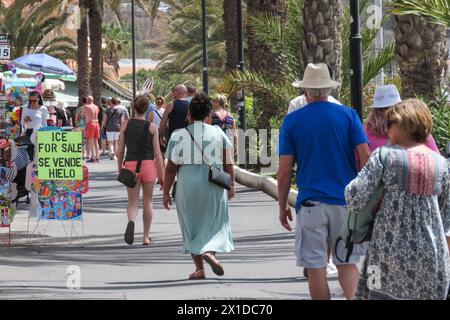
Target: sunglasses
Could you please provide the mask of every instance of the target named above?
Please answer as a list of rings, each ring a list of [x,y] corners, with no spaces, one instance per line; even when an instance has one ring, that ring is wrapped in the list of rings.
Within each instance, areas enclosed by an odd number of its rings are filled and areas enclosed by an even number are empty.
[[[38,100],[34,99],[30,99],[30,102],[38,102]]]
[[[396,120],[388,120],[387,123],[387,128],[389,129],[395,124],[399,122]]]

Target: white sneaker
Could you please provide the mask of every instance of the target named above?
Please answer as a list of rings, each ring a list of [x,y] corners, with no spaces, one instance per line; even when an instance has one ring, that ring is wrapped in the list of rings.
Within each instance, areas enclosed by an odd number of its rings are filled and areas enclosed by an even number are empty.
[[[338,271],[334,263],[330,262],[327,265],[327,275],[330,275],[338,273]]]

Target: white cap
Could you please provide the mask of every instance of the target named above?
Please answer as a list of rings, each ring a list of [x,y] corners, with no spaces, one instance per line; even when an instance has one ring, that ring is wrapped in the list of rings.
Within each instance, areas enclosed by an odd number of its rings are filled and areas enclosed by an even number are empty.
[[[402,101],[400,95],[396,86],[391,84],[392,85],[385,85],[377,87],[375,92],[374,99],[374,103],[373,108],[385,108],[390,107]]]

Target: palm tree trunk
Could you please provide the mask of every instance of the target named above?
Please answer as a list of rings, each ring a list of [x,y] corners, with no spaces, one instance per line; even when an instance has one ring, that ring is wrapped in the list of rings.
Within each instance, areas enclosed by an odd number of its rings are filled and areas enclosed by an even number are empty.
[[[407,15],[402,16],[395,16],[395,31],[396,59],[399,69],[403,90],[402,94],[403,98],[412,98],[417,95],[432,99],[438,94],[443,80],[443,73],[445,66],[446,47],[445,38],[446,40],[445,26],[439,25],[429,22],[419,16]]]
[[[226,54],[227,58],[226,65],[226,71],[229,72],[236,69],[238,61],[237,31],[237,0],[223,0],[224,18],[224,23],[226,42]]]
[[[341,81],[342,55],[342,40],[341,35],[343,28],[342,22],[343,20],[342,0],[330,0],[326,1],[320,0],[304,0],[303,16],[304,22],[302,48],[302,55],[305,67],[309,63],[324,63],[328,65],[331,70],[333,78],[337,81]]]
[[[82,97],[86,97],[88,95],[89,87],[89,72],[88,49],[88,31],[86,9],[80,4],[80,16],[81,20],[80,27],[77,31],[77,74],[78,94],[79,100],[78,104],[81,106]]]
[[[90,40],[91,56],[92,60],[91,65],[91,89],[93,94],[94,100],[95,105],[101,105],[101,94],[103,83],[103,70],[102,47],[102,26],[103,6],[101,1],[89,1],[89,9],[88,13],[89,17],[89,28]]]
[[[249,22],[247,25],[248,54],[250,69],[253,71],[258,71],[264,74],[269,78],[277,82],[285,77],[284,67],[281,61],[266,45],[257,40],[253,26]],[[281,110],[287,107],[280,104],[268,94],[255,93],[255,111],[259,128],[264,129],[270,129],[270,119],[275,116],[280,114]],[[282,23],[286,21],[287,5],[287,1],[283,0],[263,0],[257,1],[251,0],[247,0],[248,15],[253,16],[261,14],[266,14],[281,18]]]

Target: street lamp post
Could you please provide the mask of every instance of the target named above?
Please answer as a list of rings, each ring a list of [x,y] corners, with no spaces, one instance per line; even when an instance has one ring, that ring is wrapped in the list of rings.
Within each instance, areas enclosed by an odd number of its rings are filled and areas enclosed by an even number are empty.
[[[131,23],[132,33],[131,31],[132,39],[132,82],[133,101],[136,97],[136,55],[135,34],[135,0],[131,0]]]
[[[203,90],[206,95],[209,95],[209,88],[208,69],[208,41],[207,37],[206,20],[206,0],[202,0],[202,23],[203,45]]]
[[[243,25],[242,4],[242,0],[237,0],[237,24],[238,28],[237,32],[238,40],[238,67],[241,72],[244,72],[245,68],[244,54],[243,35]],[[240,122],[241,129],[246,130],[246,125],[245,94],[243,89],[238,94],[238,108],[239,112]]]
[[[360,0],[350,0],[351,25],[350,46],[350,70],[352,105],[357,112],[362,122],[363,119],[363,97],[362,93],[363,89],[362,68],[363,63],[362,60],[362,37],[360,31],[359,1]]]

